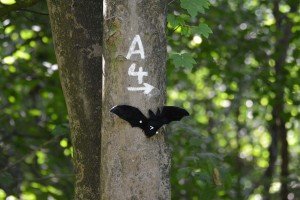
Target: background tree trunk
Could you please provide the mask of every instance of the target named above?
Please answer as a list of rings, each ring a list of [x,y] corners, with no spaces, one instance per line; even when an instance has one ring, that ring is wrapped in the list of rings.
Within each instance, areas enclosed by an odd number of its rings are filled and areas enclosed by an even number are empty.
[[[286,61],[290,45],[292,41],[293,34],[292,30],[293,24],[291,20],[285,14],[280,12],[279,9],[280,1],[276,0],[273,3],[273,14],[275,18],[277,38],[276,38],[274,58],[275,62],[275,66],[274,67],[276,80],[274,84],[274,93],[275,95],[272,107],[271,137],[272,139],[269,149],[269,167],[267,168],[266,175],[271,181],[275,171],[275,166],[278,155],[280,150],[281,166],[281,173],[280,171],[281,184],[280,195],[282,200],[288,199],[289,190],[288,186],[289,170],[289,152],[288,150],[289,146],[287,138],[287,134],[288,130],[286,126],[288,119],[285,115],[285,109],[286,105],[285,98],[285,88],[287,84],[287,80],[285,78],[286,69],[285,68],[287,64]],[[290,2],[290,9],[289,13],[292,14],[297,12],[299,3],[295,2]],[[265,190],[269,191],[272,182],[268,181],[265,185]],[[270,199],[269,194],[263,199]]]
[[[163,132],[161,128],[159,134],[149,138],[146,137],[140,128],[133,128],[126,122],[110,112],[111,108],[116,105],[125,104],[137,107],[148,117],[148,109],[152,109],[155,113],[157,108],[163,106],[165,102],[165,83],[166,47],[166,39],[165,35],[166,23],[166,8],[165,1],[154,0],[150,1],[117,0],[113,1],[106,0],[104,12],[104,55],[103,94],[102,131],[101,160],[101,200],[152,199],[161,199],[165,200],[170,199],[170,185],[168,176],[170,163],[168,151]],[[145,58],[139,53],[128,56],[130,46],[137,35],[139,35],[144,49]],[[137,72],[139,67],[143,67],[143,72],[148,72],[148,76],[142,77],[142,83],[139,84],[137,76],[128,76],[128,69],[135,62]],[[144,82],[155,87],[149,94],[144,94],[143,91],[129,91],[127,87],[143,87]],[[134,50],[141,50],[140,46],[136,45]]]
[[[74,155],[73,159],[75,172],[75,199],[93,199],[95,200],[100,198],[100,141],[101,119],[101,88],[102,82],[101,78],[102,70],[102,54],[101,50],[102,36],[102,2],[97,0],[87,1],[83,0],[73,1],[48,0],[48,5],[57,60],[59,67],[61,82],[67,106],[70,123],[72,143],[73,143]]]

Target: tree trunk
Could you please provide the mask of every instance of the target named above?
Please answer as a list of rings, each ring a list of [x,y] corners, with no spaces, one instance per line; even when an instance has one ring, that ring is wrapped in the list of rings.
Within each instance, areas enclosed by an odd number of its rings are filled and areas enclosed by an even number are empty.
[[[97,0],[88,1],[82,0],[72,1],[48,0],[48,4],[56,55],[59,68],[61,82],[67,106],[70,123],[71,135],[74,153],[73,161],[75,172],[75,199],[81,199],[85,200],[90,199],[100,199],[100,144],[101,116],[102,56],[101,48],[102,42],[102,2]]]
[[[270,155],[269,162],[269,166],[266,172],[266,176],[271,179],[272,179],[275,169],[275,164],[278,154],[278,149],[280,150],[281,162],[281,186],[280,195],[282,200],[288,199],[288,184],[287,180],[289,175],[289,157],[287,135],[287,130],[285,125],[288,121],[284,114],[285,112],[285,98],[284,87],[286,86],[285,79],[285,68],[287,55],[291,41],[293,36],[292,29],[293,24],[286,15],[279,10],[280,4],[280,0],[273,0],[273,14],[275,18],[277,36],[275,46],[274,61],[275,59],[275,76],[276,80],[274,84],[274,89],[275,97],[272,106],[272,116],[271,133],[272,139],[271,144],[269,150]],[[295,1],[290,3],[290,9],[289,14],[296,13],[300,4]],[[265,189],[269,190],[271,181],[266,185],[265,184]],[[277,147],[280,143],[280,149]],[[267,197],[263,199],[270,199]]]
[[[166,200],[170,199],[170,185],[168,176],[170,164],[168,149],[165,140],[163,127],[160,129],[158,134],[150,138],[146,137],[141,129],[132,127],[125,121],[110,112],[110,110],[113,106],[123,104],[130,105],[139,108],[148,117],[148,108],[155,112],[157,108],[161,108],[165,102],[165,91],[166,39],[165,35],[166,21],[166,8],[165,1],[155,0],[151,1],[145,0],[140,1],[128,0],[118,0],[112,1],[106,0],[104,11],[104,59],[103,90],[102,134],[101,157],[101,200],[150,199],[148,200],[159,199]],[[150,91],[144,90],[147,84],[151,85],[156,88],[149,88]]]

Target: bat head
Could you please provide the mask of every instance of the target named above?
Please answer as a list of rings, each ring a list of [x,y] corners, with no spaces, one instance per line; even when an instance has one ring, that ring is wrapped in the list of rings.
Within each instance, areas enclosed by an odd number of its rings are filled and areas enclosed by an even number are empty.
[[[147,137],[150,137],[158,133],[158,130],[160,127],[157,122],[153,121],[153,120],[151,121],[147,119],[138,119],[138,125],[134,125],[137,127],[140,127],[143,131]]]
[[[152,135],[158,134],[158,130],[164,123],[163,124],[160,120],[160,110],[158,109],[156,114],[152,111],[149,108],[148,115],[149,113],[149,117],[146,125],[145,123],[144,126],[143,130],[146,136],[149,137],[154,136]]]
[[[146,124],[144,129],[143,130],[146,136],[149,137],[150,137],[158,133],[158,129],[162,126],[161,123],[157,122],[158,121],[154,121],[148,120],[150,121]]]

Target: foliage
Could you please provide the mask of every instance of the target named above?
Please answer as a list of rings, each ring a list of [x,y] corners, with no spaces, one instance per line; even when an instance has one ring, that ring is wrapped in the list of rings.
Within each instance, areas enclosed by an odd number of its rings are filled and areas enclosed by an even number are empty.
[[[271,199],[278,199],[281,181],[279,165],[282,159],[277,159],[275,172],[271,178],[264,175],[269,165],[269,146],[272,140],[272,128],[274,124],[274,110],[278,105],[278,91],[283,91],[284,97],[283,110],[280,114],[288,131],[288,141],[290,154],[289,175],[286,179],[289,187],[290,199],[295,199],[300,196],[299,179],[300,152],[299,141],[300,67],[298,55],[300,47],[299,6],[297,0],[287,2],[281,1],[278,9],[285,23],[289,22],[292,33],[284,66],[279,77],[275,67],[278,62],[278,56],[283,46],[277,46],[281,34],[273,10],[275,6],[268,1],[181,0],[170,2],[168,18],[168,51],[167,80],[168,104],[182,106],[191,112],[191,117],[185,118],[183,122],[174,123],[167,127],[168,138],[172,152],[172,161],[171,178],[173,199],[202,199],[258,199],[267,196]],[[11,12],[0,21],[0,60],[1,64],[0,71],[0,124],[0,200],[9,196],[24,199],[71,199],[73,195],[73,175],[71,163],[72,150],[68,132],[68,122],[64,100],[59,82],[48,17],[44,15],[47,11],[45,2],[41,2],[30,8],[33,12],[26,10]],[[291,11],[293,2],[298,6],[296,13]],[[269,191],[263,190],[267,182],[271,186]]]
[[[178,54],[174,53],[170,53],[169,56],[169,58],[171,61],[175,66],[176,67],[185,67],[190,69],[192,68],[194,64],[196,64],[195,60],[194,60],[192,55],[185,53]]]
[[[182,105],[192,113],[192,120],[186,120],[179,125],[174,123],[169,130],[169,138],[173,152],[172,158],[172,196],[177,199],[255,199],[268,196],[272,199],[279,199],[280,185],[280,168],[281,158],[277,160],[276,170],[272,177],[265,176],[266,171],[269,166],[269,148],[272,138],[274,122],[274,111],[278,106],[278,91],[284,91],[284,111],[280,114],[285,121],[288,132],[288,141],[290,153],[290,173],[287,179],[291,200],[299,196],[299,173],[296,169],[299,164],[299,93],[299,62],[297,58],[299,46],[299,33],[296,20],[299,16],[299,6],[296,2],[298,14],[292,13],[290,4],[280,3],[279,8],[283,19],[293,16],[289,21],[293,32],[286,59],[281,80],[276,72],[275,65],[279,61],[277,47],[280,36],[272,11],[273,7],[271,3],[255,1],[210,1],[212,5],[209,9],[209,14],[199,14],[189,21],[185,11],[176,3],[171,4],[169,9],[176,15],[175,20],[171,20],[168,25],[169,31],[169,53],[181,51],[193,57],[196,62],[191,72],[190,67],[182,68],[178,63],[174,64],[174,59],[170,59],[168,63],[168,103]],[[183,26],[189,26],[199,22],[208,24],[214,32],[206,39],[198,39],[202,35],[189,34],[183,29],[174,29],[178,24],[187,23]],[[214,168],[219,170],[220,185],[215,184]],[[271,186],[269,191],[263,191],[267,184]],[[208,157],[199,157],[203,153]]]
[[[208,8],[210,4],[208,0],[181,0],[181,7],[187,10],[189,14],[193,17],[194,17],[199,13],[205,14],[205,9],[209,9]]]
[[[206,39],[212,32],[208,25],[202,22],[198,22],[196,19],[196,14],[200,13],[204,14],[205,9],[209,8],[209,4],[208,0],[181,0],[180,7],[179,6],[180,12],[173,10],[173,13],[168,14],[167,18],[168,22],[168,28],[173,32],[177,33],[177,34],[185,37],[189,37],[193,35],[199,38],[202,34]],[[191,68],[196,63],[192,56],[193,55],[188,54],[184,52],[179,53],[172,48],[172,52],[168,52],[170,53],[169,59],[177,66],[185,66]],[[190,22],[192,18],[194,21]],[[186,9],[186,12],[182,9]]]
[[[68,128],[58,130],[56,127],[58,127],[67,122],[66,110],[63,96],[58,77],[57,66],[53,49],[49,21],[46,15],[37,14],[32,12],[25,11],[23,12],[12,12],[1,21],[4,29],[0,29],[0,72],[1,76],[0,81],[0,153],[0,199],[5,199],[5,197],[15,197],[19,199],[47,199],[51,198],[58,199],[71,199],[73,191],[73,175],[70,158],[72,152],[69,139]],[[32,10],[47,13],[47,8],[45,3],[41,3],[31,8]]]

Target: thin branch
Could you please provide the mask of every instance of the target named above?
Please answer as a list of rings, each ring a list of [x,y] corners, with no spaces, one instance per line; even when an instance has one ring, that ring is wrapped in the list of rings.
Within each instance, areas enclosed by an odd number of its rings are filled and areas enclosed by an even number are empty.
[[[34,155],[36,152],[40,150],[44,147],[53,142],[59,138],[59,136],[55,136],[55,137],[47,141],[42,144],[37,148],[33,150],[29,153],[26,155],[25,155],[17,160],[13,163],[12,164],[8,164],[8,165],[1,169],[0,170],[0,174],[3,173],[9,169],[15,166],[21,162],[22,162],[27,158],[30,156]]]
[[[167,5],[169,6],[171,4],[176,0],[171,0]]]
[[[27,7],[33,6],[34,5],[40,1],[42,0],[28,0],[24,1],[24,0],[22,1],[18,1],[14,4],[10,5],[6,5],[0,8],[0,17],[6,16],[7,15],[11,13],[12,12],[23,9]]]
[[[182,26],[180,25],[178,25],[172,30],[172,34],[180,27]]]
[[[40,181],[54,178],[58,178],[69,177],[74,177],[74,173],[69,173],[71,174],[55,174],[47,176],[44,176],[39,178],[31,179],[27,179],[27,181]]]
[[[48,15],[50,14],[46,13],[40,12],[28,9],[23,8],[18,10],[26,12],[28,12],[40,15],[50,16]]]

